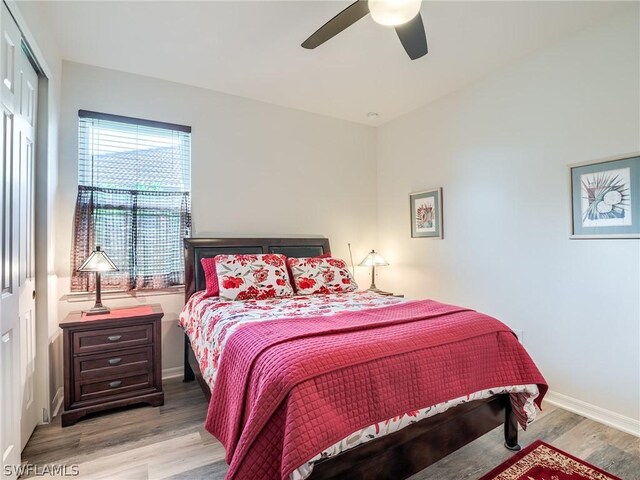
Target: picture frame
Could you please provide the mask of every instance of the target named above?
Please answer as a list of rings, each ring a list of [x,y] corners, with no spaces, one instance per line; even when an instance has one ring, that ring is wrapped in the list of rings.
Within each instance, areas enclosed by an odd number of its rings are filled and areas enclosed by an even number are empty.
[[[443,238],[443,220],[442,197],[442,188],[437,188],[409,194],[410,203],[411,238]]]
[[[640,239],[640,152],[615,157],[569,165],[571,217],[570,239]]]

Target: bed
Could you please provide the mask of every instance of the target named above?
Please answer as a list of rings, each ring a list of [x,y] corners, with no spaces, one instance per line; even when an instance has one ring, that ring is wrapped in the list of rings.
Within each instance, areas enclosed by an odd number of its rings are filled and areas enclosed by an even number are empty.
[[[418,416],[407,424],[390,430],[383,436],[371,435],[360,443],[356,442],[354,447],[327,445],[327,449],[291,473],[288,478],[295,480],[305,478],[316,480],[349,478],[354,479],[396,479],[407,478],[498,426],[503,425],[505,445],[510,450],[518,450],[518,423],[522,424],[522,412],[516,412],[512,406],[512,398],[523,397],[523,391],[507,390],[483,391],[482,395],[468,396],[446,406],[441,413],[434,415],[418,412]],[[313,257],[330,253],[329,239],[324,238],[185,238],[185,301],[192,307],[205,283],[204,274],[200,260],[222,254],[259,254],[276,253],[291,257]],[[211,401],[212,382],[202,371],[200,364],[192,347],[189,335],[184,333],[184,381],[198,381],[206,398]],[[356,302],[378,302],[364,294],[356,298]],[[211,402],[209,416],[217,406]],[[322,302],[331,303],[331,297]],[[393,303],[396,299],[385,301]],[[532,394],[528,392],[530,402]]]

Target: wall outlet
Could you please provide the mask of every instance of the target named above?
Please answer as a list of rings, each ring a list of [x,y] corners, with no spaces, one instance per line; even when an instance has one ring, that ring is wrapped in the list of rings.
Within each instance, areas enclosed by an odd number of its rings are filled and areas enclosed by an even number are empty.
[[[524,344],[523,337],[523,330],[521,329],[512,329],[513,331],[517,336],[521,344]]]

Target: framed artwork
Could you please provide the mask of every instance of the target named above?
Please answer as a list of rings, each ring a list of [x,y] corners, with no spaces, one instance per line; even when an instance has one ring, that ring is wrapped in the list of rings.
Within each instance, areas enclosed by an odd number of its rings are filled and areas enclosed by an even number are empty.
[[[424,237],[443,238],[442,207],[442,188],[436,189],[410,194],[411,224],[411,236],[414,238]]]
[[[571,239],[603,238],[640,238],[640,154],[638,154],[570,166],[572,219]]]

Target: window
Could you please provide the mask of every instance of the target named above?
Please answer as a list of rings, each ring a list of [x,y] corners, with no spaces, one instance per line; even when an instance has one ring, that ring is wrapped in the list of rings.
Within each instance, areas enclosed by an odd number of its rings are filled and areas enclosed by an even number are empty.
[[[76,271],[97,245],[102,247],[120,270],[102,274],[102,288],[119,289],[158,289],[184,283],[184,271],[182,239],[190,234],[191,226],[190,195],[190,127],[92,112],[80,110],[79,115],[79,182],[74,224],[71,291],[93,291],[95,276]]]

